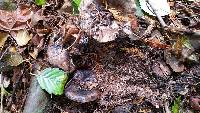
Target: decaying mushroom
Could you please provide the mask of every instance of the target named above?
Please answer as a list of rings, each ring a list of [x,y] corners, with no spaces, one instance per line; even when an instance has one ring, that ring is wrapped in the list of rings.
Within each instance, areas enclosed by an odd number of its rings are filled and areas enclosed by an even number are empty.
[[[70,58],[69,54],[62,46],[59,42],[57,44],[55,41],[55,43],[51,41],[52,40],[54,39],[51,39],[50,41],[50,43],[47,50],[47,56],[49,63],[62,69],[67,72],[71,72],[75,70],[75,67],[73,63],[71,58]]]
[[[79,103],[84,103],[96,100],[99,97],[99,93],[97,87],[98,84],[97,83],[96,75],[92,72],[88,70],[78,70],[75,74],[71,81],[69,83],[66,87],[65,92],[65,96],[74,101],[81,102]]]

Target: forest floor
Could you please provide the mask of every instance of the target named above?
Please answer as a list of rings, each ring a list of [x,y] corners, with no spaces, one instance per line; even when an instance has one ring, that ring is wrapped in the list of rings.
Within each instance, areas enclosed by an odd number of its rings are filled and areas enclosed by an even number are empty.
[[[44,6],[37,6],[33,0],[16,0],[11,2],[0,0],[0,52],[1,108],[6,113],[87,113],[200,113],[200,19],[200,2],[196,1],[174,1],[168,2],[171,11],[169,15],[163,17],[166,26],[162,25],[156,16],[151,16],[145,13],[139,16],[136,13],[137,8],[129,6],[135,0],[120,1],[104,0],[88,0],[85,4],[81,3],[80,10],[73,9],[73,4],[68,0],[47,0]],[[42,90],[35,79],[41,71],[47,68],[58,68],[68,73],[68,78],[63,95],[58,96],[54,95]],[[34,110],[43,110],[37,112]]]

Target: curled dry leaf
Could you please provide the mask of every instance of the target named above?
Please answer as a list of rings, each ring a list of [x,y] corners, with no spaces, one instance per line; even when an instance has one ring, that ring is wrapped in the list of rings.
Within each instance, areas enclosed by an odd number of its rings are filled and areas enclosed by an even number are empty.
[[[0,48],[3,48],[4,44],[8,37],[9,36],[8,33],[2,32],[0,32]]]
[[[96,75],[92,72],[88,70],[81,70],[77,71],[72,79],[68,85],[65,90],[65,96],[74,101],[75,101],[79,102],[84,103],[96,100],[99,96],[99,93],[97,89],[97,84],[98,86],[97,82]]]
[[[31,38],[31,37],[28,32],[27,30],[20,30],[18,31],[17,32],[16,37],[12,35],[13,37],[16,41],[19,46],[23,46],[27,44]]]

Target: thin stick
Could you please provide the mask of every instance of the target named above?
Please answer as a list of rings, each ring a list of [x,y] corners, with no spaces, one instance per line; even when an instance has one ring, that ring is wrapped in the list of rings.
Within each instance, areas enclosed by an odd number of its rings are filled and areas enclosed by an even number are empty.
[[[1,91],[1,102],[0,113],[3,113],[3,97],[4,93],[3,88],[3,81],[2,72],[0,75],[0,79]]]

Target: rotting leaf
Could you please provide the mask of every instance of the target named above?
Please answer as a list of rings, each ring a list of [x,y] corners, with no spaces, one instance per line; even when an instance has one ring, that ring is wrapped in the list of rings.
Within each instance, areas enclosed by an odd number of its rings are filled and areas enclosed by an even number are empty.
[[[33,14],[31,9],[29,8],[31,7],[25,6],[21,6],[16,9],[17,10],[12,11],[0,10],[0,15],[3,15],[1,16],[0,17],[0,30],[8,31],[13,30],[17,30],[24,29],[27,25],[27,21],[31,18],[32,14]]]
[[[60,68],[48,68],[44,69],[41,73],[37,75],[37,79],[39,83],[41,88],[45,90],[50,94],[61,95],[63,94],[65,84],[68,78],[68,77],[64,71],[60,70],[58,69]]]
[[[31,37],[28,32],[27,30],[19,30],[16,37],[14,37],[14,38],[19,46],[23,46],[27,44],[31,38]]]
[[[20,65],[23,61],[23,60],[22,56],[18,53],[14,53],[10,52],[11,53],[6,54],[3,59],[5,60],[8,65],[12,66],[16,66]]]

